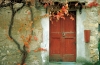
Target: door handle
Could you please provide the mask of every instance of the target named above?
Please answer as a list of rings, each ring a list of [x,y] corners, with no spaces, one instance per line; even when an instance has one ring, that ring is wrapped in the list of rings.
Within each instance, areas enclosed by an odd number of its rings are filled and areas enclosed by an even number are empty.
[[[63,32],[62,35],[64,38],[66,34]]]

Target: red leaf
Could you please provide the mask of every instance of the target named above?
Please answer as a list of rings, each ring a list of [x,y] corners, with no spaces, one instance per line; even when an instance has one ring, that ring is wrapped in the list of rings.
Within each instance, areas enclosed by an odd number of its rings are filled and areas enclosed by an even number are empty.
[[[58,15],[56,15],[57,20],[59,20],[60,16]]]
[[[62,6],[62,11],[65,12],[66,10],[64,6]]]
[[[28,48],[27,52],[29,53],[30,51]]]
[[[48,5],[46,2],[44,6],[46,9]]]
[[[61,17],[61,18],[65,20],[65,17]]]
[[[17,65],[21,65],[19,62]]]
[[[32,13],[29,11],[28,14],[29,15]]]
[[[43,48],[39,48],[33,51],[35,52],[46,51],[48,50]]]
[[[94,1],[89,3],[88,6],[89,7],[94,7],[92,6],[97,7],[99,5],[95,0]]]
[[[47,50],[43,48],[39,48],[38,50],[41,51],[47,51]]]
[[[29,48],[29,43],[28,42],[24,42],[25,47]]]
[[[75,18],[71,16],[70,18],[73,22],[74,19]]]
[[[28,35],[30,36],[26,37],[26,40],[29,44],[31,41],[32,35]]]
[[[21,32],[22,30],[22,28],[19,28],[18,32]]]
[[[34,35],[34,40],[37,41],[39,39],[35,36]]]

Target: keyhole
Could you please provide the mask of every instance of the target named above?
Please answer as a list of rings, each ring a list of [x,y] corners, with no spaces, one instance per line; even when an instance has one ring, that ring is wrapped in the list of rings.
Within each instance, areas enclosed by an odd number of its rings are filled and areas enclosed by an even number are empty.
[[[63,31],[62,36],[65,37],[65,33]]]

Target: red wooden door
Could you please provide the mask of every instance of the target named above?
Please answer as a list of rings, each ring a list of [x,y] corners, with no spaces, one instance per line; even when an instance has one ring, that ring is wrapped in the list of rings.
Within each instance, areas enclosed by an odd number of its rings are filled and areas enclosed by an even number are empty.
[[[58,20],[58,21],[55,19],[53,19],[53,22],[50,22],[50,52],[49,56],[50,54],[49,59],[51,61],[53,61],[62,62],[60,61],[65,62],[75,62],[76,60],[76,43],[75,45],[76,41],[76,20],[75,20],[71,20],[70,17],[71,16],[65,16],[65,20],[63,19]],[[74,14],[73,18],[74,16],[74,19],[75,19],[75,14]]]

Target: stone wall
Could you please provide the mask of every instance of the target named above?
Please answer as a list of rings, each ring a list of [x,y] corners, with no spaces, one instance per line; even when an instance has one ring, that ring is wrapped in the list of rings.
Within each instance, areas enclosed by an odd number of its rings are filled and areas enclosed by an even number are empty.
[[[98,23],[100,24],[100,7],[99,7],[99,10],[98,10],[99,16],[98,16]],[[98,34],[99,34],[99,38],[100,38],[100,30]],[[99,0],[100,1],[100,0]],[[99,3],[100,3],[100,2]]]
[[[89,8],[85,9],[87,16],[86,14],[86,19],[83,24],[84,24],[84,29],[86,30],[90,30],[91,31],[90,36],[90,42],[89,43],[85,43],[86,45],[86,55],[87,59],[94,63],[97,61],[98,61],[99,58],[98,53],[99,55],[98,50],[98,40],[99,36],[98,31],[98,23],[100,20],[98,20],[99,14],[98,13],[98,9],[100,8],[96,7],[91,7],[93,8]]]
[[[5,8],[0,9],[0,65],[16,65],[20,64],[22,59],[22,55],[20,51],[18,49],[17,45],[9,38],[8,34],[8,30],[10,25],[11,15],[12,14],[10,9],[9,7],[5,7]],[[32,40],[30,44],[29,44],[30,46],[28,56],[27,56],[25,64],[28,65],[42,65],[42,63],[41,52],[34,52],[34,50],[38,49],[38,47],[39,49],[42,41],[42,28],[40,20],[40,18],[36,18],[42,13],[38,10],[37,10],[33,7],[32,6],[34,20],[33,31],[32,39],[30,40]],[[28,7],[24,7],[23,9],[16,13],[14,20],[13,28],[12,31],[12,35],[15,40],[18,41],[19,45],[20,44],[22,50],[24,44],[22,39],[21,36],[28,37],[30,33],[30,27],[28,27],[30,22],[31,22],[31,17],[30,12]],[[39,39],[37,40],[38,41],[34,40],[34,37],[35,36]]]

